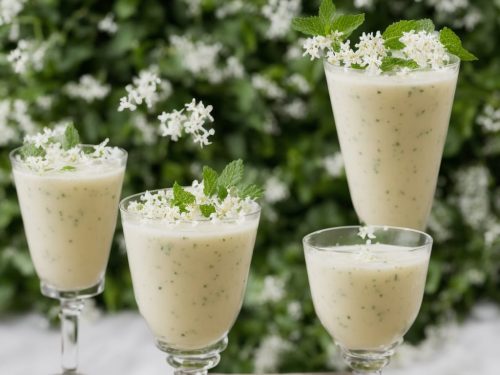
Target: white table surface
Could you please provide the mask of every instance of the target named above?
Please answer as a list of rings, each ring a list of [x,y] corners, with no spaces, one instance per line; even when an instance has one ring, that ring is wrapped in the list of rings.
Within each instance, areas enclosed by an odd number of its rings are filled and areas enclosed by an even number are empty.
[[[429,338],[416,348],[408,346],[401,347],[398,356],[383,375],[500,375],[500,308],[490,305],[480,305],[466,322],[460,325],[452,323],[438,329],[430,329]],[[154,346],[152,337],[141,317],[136,312],[127,312],[112,315],[88,316],[82,320],[80,341],[81,347],[80,354],[81,372],[86,375],[172,375],[172,371],[165,362],[165,355]],[[48,329],[45,319],[37,315],[30,314],[16,317],[0,319],[0,375],[51,375],[58,373],[60,342],[58,329]]]

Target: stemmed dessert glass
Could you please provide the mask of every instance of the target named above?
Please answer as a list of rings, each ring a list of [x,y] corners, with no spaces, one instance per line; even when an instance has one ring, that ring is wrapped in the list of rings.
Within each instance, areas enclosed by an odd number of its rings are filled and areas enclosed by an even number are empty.
[[[60,301],[60,314],[62,338],[62,359],[61,364],[63,373],[73,373],[77,370],[78,360],[78,326],[79,316],[84,306],[84,300],[100,294],[104,289],[104,278],[117,218],[118,208],[127,157],[127,151],[116,148],[116,158],[98,161],[81,169],[77,166],[56,171],[38,172],[31,170],[23,163],[21,148],[17,148],[10,153],[14,180],[31,257],[36,271],[41,283],[41,294]],[[94,145],[79,145],[86,154],[94,151]]]
[[[448,65],[438,70],[426,69],[414,69],[404,73],[386,72],[376,75],[364,70],[335,66],[325,61],[324,66],[339,141],[345,164],[350,193],[355,210],[361,222],[371,225],[393,225],[421,230],[425,229],[432,205],[455,92],[460,63],[460,58],[450,54]]]
[[[260,215],[260,207],[255,203],[255,210],[243,217],[231,219],[167,222],[162,219],[145,218],[142,214],[129,209],[130,204],[141,203],[142,193],[125,198],[120,204],[124,234],[135,296],[140,312],[155,337],[157,347],[167,354],[167,361],[175,370],[175,374],[204,374],[219,363],[220,353],[228,346],[227,334],[234,323],[241,308],[245,291]]]
[[[371,226],[368,241],[359,236],[361,226],[327,228],[304,236],[303,243],[310,287],[316,313],[322,324],[340,348],[344,358],[355,374],[381,374],[381,369],[388,364],[398,345],[403,341],[403,337],[413,323],[418,314],[423,297],[428,266],[433,239],[425,233],[410,229],[384,226]]]

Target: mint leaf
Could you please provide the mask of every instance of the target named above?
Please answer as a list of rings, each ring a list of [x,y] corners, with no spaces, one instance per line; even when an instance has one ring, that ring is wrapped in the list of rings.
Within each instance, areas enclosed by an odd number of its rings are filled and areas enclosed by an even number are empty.
[[[216,192],[218,180],[218,173],[214,170],[208,166],[204,166],[203,169],[204,194],[209,197],[213,195]]]
[[[354,31],[364,23],[365,18],[365,14],[346,14],[344,15],[336,14],[333,21],[331,25],[331,31],[337,31],[342,32],[342,39],[344,40],[348,38],[352,33]]]
[[[195,203],[196,199],[194,195],[186,190],[176,182],[175,182],[173,186],[173,195],[172,204],[175,206],[179,207],[179,208],[181,212],[186,212],[186,206]]]
[[[20,149],[20,153],[23,158],[32,157],[44,156],[45,155],[45,151],[41,148],[37,147],[33,144],[32,143],[28,143],[23,145]]]
[[[322,24],[325,34],[325,35],[329,34],[331,30],[331,26],[334,20],[334,16],[335,14],[336,8],[332,1],[333,0],[323,0],[320,6],[319,11],[319,18]]]
[[[412,60],[408,60],[400,58],[395,57],[385,56],[382,61],[381,70],[385,72],[394,70],[398,68],[406,68],[415,69],[419,67],[417,63],[416,62]]]
[[[224,169],[221,173],[217,180],[219,187],[227,188],[229,187],[236,186],[243,178],[244,168],[242,159],[238,159],[229,163]]]
[[[63,167],[62,166],[61,171],[72,171],[76,170],[76,167],[68,165]]]
[[[441,42],[447,50],[450,53],[455,55],[464,61],[471,61],[478,60],[478,58],[470,52],[463,47],[460,38],[450,29],[445,27],[439,32],[439,37]]]
[[[321,35],[326,35],[325,29],[319,17],[315,16],[311,17],[298,17],[294,18],[292,22],[292,26],[295,30],[303,33],[307,35],[314,35],[312,36]]]
[[[402,20],[389,25],[383,33],[382,36],[385,42],[384,43],[387,48],[395,50],[399,50],[404,48],[404,44],[399,41],[405,32],[409,32],[413,30],[417,32],[420,31],[425,31],[429,33],[433,32],[435,28],[433,21],[429,19],[423,19],[419,20]]]
[[[247,185],[240,189],[239,192],[239,196],[240,198],[244,198],[248,197],[251,199],[256,199],[260,198],[263,194],[263,189],[258,186],[254,184],[250,184],[252,185]]]
[[[73,124],[69,124],[66,128],[64,135],[64,137],[61,142],[61,144],[64,150],[67,150],[72,148],[80,144],[80,139],[79,134],[77,130],[74,126]]]
[[[208,218],[211,214],[216,212],[216,211],[214,206],[210,204],[203,204],[205,205],[200,205],[200,210],[203,216]]]

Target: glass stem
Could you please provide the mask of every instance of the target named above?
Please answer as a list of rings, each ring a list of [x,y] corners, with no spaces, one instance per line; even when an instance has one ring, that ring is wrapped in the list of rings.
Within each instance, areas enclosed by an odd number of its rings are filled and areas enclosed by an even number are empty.
[[[61,310],[59,315],[61,322],[62,346],[62,368],[64,373],[69,372],[73,372],[77,370],[78,362],[78,331],[79,317],[84,305],[84,301],[81,299],[61,299]]]

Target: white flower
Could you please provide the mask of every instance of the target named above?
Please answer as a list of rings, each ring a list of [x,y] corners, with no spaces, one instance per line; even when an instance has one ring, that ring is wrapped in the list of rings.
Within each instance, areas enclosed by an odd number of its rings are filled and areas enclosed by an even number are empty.
[[[186,6],[187,12],[190,16],[197,16],[201,14],[202,8],[202,0],[183,0]]]
[[[343,174],[344,170],[344,163],[342,155],[340,152],[337,152],[332,155],[326,156],[322,161],[323,166],[328,174],[329,175],[334,178],[339,177]]]
[[[491,133],[500,131],[500,108],[495,108],[490,105],[486,105],[484,108],[482,113],[477,117],[476,122],[487,132]]]
[[[147,121],[146,117],[143,113],[138,113],[132,117],[132,125],[141,133],[144,144],[149,145],[154,144],[157,138],[157,129]]]
[[[288,303],[287,308],[287,312],[290,317],[295,320],[299,320],[302,318],[303,314],[302,304],[298,301],[292,301]]]
[[[460,10],[469,7],[469,0],[426,0],[427,4],[434,7],[438,13],[447,14],[451,14],[455,13]]]
[[[351,49],[350,44],[350,40],[346,40],[346,41],[340,44],[340,48],[338,52],[331,50],[327,53],[327,60],[330,64],[337,65],[342,65],[347,68],[351,67],[354,64],[361,64],[362,62],[360,58],[358,53]]]
[[[104,18],[99,21],[98,26],[98,30],[105,32],[109,34],[115,34],[118,30],[118,26],[114,19],[114,14],[110,13],[108,13]]]
[[[294,99],[294,100],[290,102],[283,105],[281,109],[284,114],[289,117],[293,119],[299,120],[305,118],[307,114],[307,107],[304,101],[300,99]]]
[[[155,66],[139,72],[139,76],[133,78],[133,83],[126,86],[127,96],[121,98],[118,111],[122,111],[127,108],[131,111],[135,111],[139,105],[140,105],[144,102],[149,109],[159,100],[157,90],[161,82],[161,81],[157,74]]]
[[[215,14],[218,19],[223,19],[229,16],[244,12],[245,11],[249,12],[254,10],[252,5],[245,2],[241,0],[233,0],[231,1],[225,1],[222,5],[218,7]]]
[[[355,46],[357,49],[357,54],[361,61],[360,65],[367,68],[365,69],[371,73],[379,73],[383,58],[388,55],[384,44],[384,40],[379,30],[375,34],[371,33],[365,34],[367,33],[362,34],[359,41]]]
[[[325,50],[332,51],[332,43],[339,43],[342,36],[341,32],[336,31],[327,37],[323,36],[316,36],[308,38],[304,41],[303,46],[304,51],[303,56],[309,55],[311,60],[318,59],[322,57]]]
[[[303,76],[297,73],[294,73],[289,77],[287,81],[289,85],[296,89],[299,93],[304,94],[308,94],[311,90],[310,84],[308,82]]]
[[[8,100],[1,100],[0,103],[0,146],[4,146],[8,144],[13,141],[17,140],[18,136],[19,136],[16,128],[9,123],[9,119],[11,110],[11,102]]]
[[[430,33],[423,31],[415,32],[413,29],[412,31],[403,33],[403,36],[399,39],[405,46],[402,51],[403,55],[407,58],[413,60],[422,68],[440,69],[449,62],[449,56],[443,45],[439,40],[438,35],[434,33]]]
[[[11,23],[16,16],[22,11],[27,0],[0,0],[0,26]]]
[[[263,338],[259,346],[255,351],[254,356],[254,372],[257,373],[275,372],[279,365],[281,357],[287,351],[291,350],[291,346],[289,342],[274,334]]]
[[[40,71],[43,67],[43,62],[48,46],[46,43],[37,43],[33,41],[23,40],[19,40],[17,46],[14,50],[10,51],[7,57],[8,62],[10,63],[14,71],[19,74],[25,74],[30,68],[36,71]]]
[[[282,279],[275,276],[267,276],[264,278],[264,282],[262,290],[258,298],[259,302],[263,303],[274,302],[278,302],[284,298],[286,294],[285,287],[285,280]]]
[[[38,96],[36,100],[36,104],[42,109],[45,110],[49,110],[51,107],[53,103],[54,98],[52,96],[48,95],[41,95],[43,96]]]
[[[76,98],[80,98],[85,101],[90,103],[98,99],[101,99],[107,96],[111,89],[110,85],[103,84],[92,76],[87,74],[82,76],[81,76],[78,83],[74,82],[70,82],[65,85],[64,88],[69,97]]]
[[[175,110],[169,113],[163,112],[158,116],[160,123],[160,135],[164,137],[169,137],[174,141],[176,141],[182,137],[183,132],[192,136],[194,143],[198,143],[202,147],[211,144],[209,137],[215,134],[215,129],[205,129],[204,126],[206,122],[213,122],[214,118],[210,115],[213,109],[212,105],[204,106],[201,100],[198,104],[194,98],[191,102],[186,104],[182,110]]]
[[[285,56],[287,60],[295,60],[300,58],[303,54],[302,49],[305,43],[306,43],[306,39],[304,38],[299,38],[297,41],[289,45]]]
[[[357,8],[372,9],[374,5],[375,0],[354,0],[354,6]]]
[[[484,237],[485,243],[487,247],[491,247],[499,238],[500,240],[500,222],[493,220],[488,224],[488,225],[486,230],[484,234]]]
[[[266,182],[264,188],[264,200],[271,204],[287,199],[289,196],[289,189],[287,185],[282,181],[275,176],[271,176]]]
[[[293,18],[299,14],[301,10],[301,0],[268,0],[268,2],[262,9],[262,13],[266,19],[267,18],[270,23],[269,27],[265,35],[270,39],[278,39],[286,36],[290,28]]]
[[[277,84],[266,77],[260,74],[254,74],[252,77],[252,84],[254,88],[261,92],[268,98],[277,100],[282,99],[286,96],[286,92],[279,86]]]

